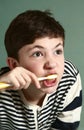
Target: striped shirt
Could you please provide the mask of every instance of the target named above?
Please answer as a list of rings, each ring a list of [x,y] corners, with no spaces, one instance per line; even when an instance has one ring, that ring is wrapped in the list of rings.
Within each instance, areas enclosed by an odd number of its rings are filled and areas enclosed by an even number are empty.
[[[19,91],[12,90],[8,90],[1,92],[0,93],[0,129],[3,130],[76,130],[78,127],[80,122],[82,103],[82,96],[81,81],[79,72],[76,68],[71,62],[67,61],[65,61],[65,67],[63,76],[59,84],[57,89],[54,93],[50,94],[47,94],[45,98],[41,107],[37,106],[38,105],[29,104],[26,100],[21,90]]]

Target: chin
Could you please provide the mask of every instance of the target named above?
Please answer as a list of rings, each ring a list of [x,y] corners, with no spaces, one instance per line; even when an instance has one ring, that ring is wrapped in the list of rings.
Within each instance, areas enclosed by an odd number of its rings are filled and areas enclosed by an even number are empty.
[[[47,94],[51,94],[55,92],[56,92],[56,88],[50,88],[42,91]]]

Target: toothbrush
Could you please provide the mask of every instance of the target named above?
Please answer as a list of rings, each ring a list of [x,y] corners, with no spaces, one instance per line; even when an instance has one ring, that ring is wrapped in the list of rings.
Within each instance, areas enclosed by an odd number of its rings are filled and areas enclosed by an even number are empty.
[[[8,83],[0,82],[0,89],[4,89],[8,87],[11,87],[12,85]]]
[[[41,81],[51,79],[57,78],[57,75],[55,74],[51,74],[53,75],[49,75],[46,77],[39,77],[38,80]]]
[[[49,75],[46,77],[40,77],[39,76],[38,81],[41,81],[51,79],[57,78],[57,74],[51,74],[53,75]],[[8,83],[0,82],[0,89],[4,89],[8,87],[11,87],[12,85]]]

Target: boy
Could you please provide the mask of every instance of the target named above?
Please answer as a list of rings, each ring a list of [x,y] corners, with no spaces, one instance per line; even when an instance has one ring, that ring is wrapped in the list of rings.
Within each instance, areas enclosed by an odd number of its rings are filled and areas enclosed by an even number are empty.
[[[63,28],[58,21],[53,18],[49,12],[45,11],[33,10],[28,11],[24,12],[16,17],[11,23],[6,33],[5,38],[5,45],[7,52],[8,56],[7,61],[9,68],[7,68],[7,73],[5,73],[3,68],[1,73],[0,82],[10,83],[12,86],[5,90],[0,92],[0,129],[17,130],[76,130],[79,126],[81,110],[81,83],[79,71],[75,67],[72,63],[64,59],[64,47],[65,33]],[[46,77],[53,74],[58,76],[56,78],[43,80],[39,81],[39,77]],[[10,67],[10,72],[9,70]]]

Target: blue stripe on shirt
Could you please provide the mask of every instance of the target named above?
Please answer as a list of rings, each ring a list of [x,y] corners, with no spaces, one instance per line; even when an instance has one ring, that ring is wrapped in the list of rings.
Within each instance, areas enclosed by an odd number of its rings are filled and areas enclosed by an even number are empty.
[[[61,130],[77,130],[78,125],[79,127],[79,122],[70,123],[66,123],[59,120],[60,119],[55,119],[57,120],[53,123],[52,128],[58,129]]]
[[[82,104],[82,91],[80,91],[80,96],[75,98],[63,111],[69,111],[81,106]]]

